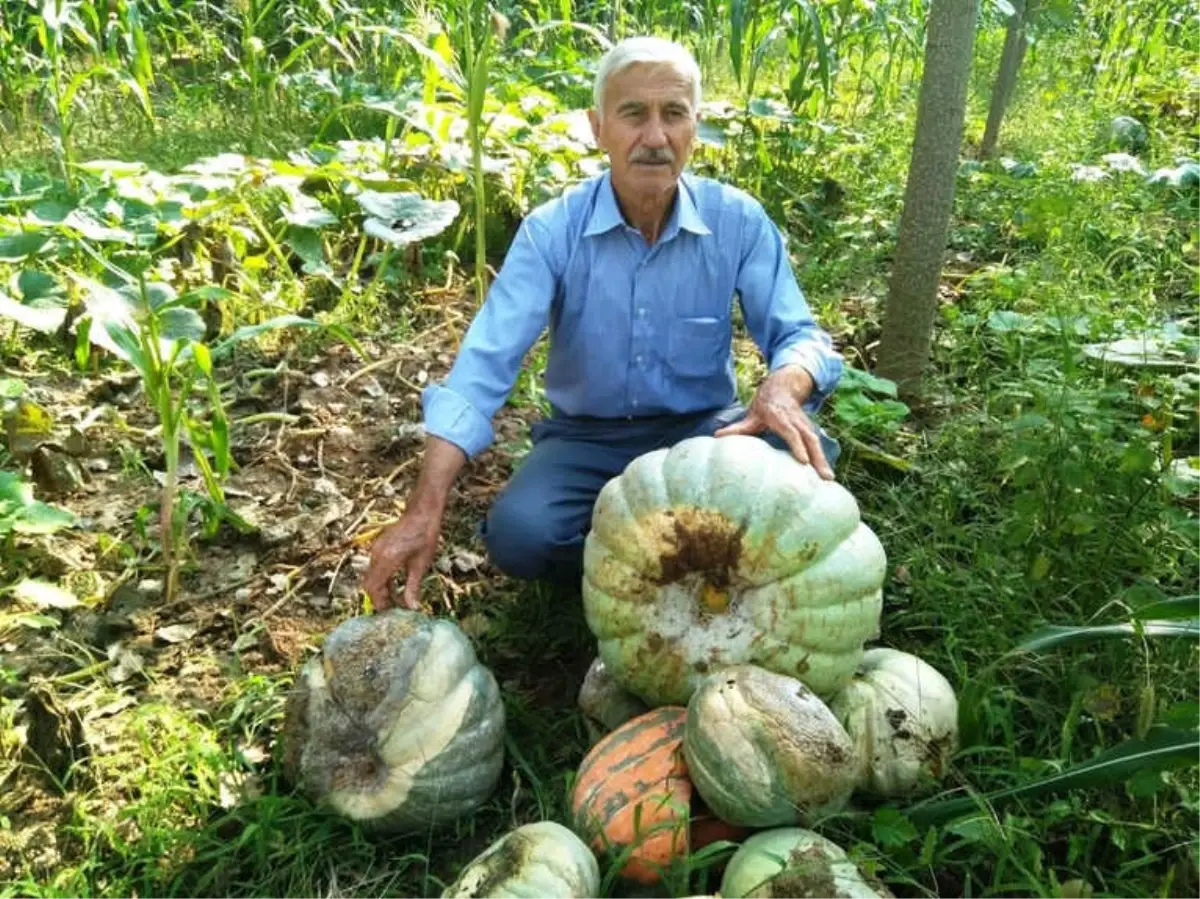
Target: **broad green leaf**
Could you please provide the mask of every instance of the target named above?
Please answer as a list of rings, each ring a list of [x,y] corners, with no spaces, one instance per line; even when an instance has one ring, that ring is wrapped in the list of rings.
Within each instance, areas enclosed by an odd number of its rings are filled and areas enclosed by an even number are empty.
[[[1029,316],[1009,310],[996,310],[991,313],[987,321],[987,327],[992,330],[1004,332],[1009,331],[1018,331],[1027,332],[1032,330],[1035,325],[1035,320]]]
[[[44,333],[53,333],[61,327],[66,317],[66,308],[46,305],[31,306],[20,303],[0,291],[0,318],[7,318],[15,321],[25,327]]]
[[[145,293],[144,298],[151,310],[159,310],[177,301],[177,292],[170,284],[160,281],[145,282]],[[140,288],[129,288],[123,289],[140,304],[142,297]]]
[[[895,382],[875,375],[863,370],[847,366],[844,370],[838,385],[838,389],[857,389],[881,394],[894,398],[898,396],[897,386]]]
[[[401,246],[440,234],[455,220],[461,208],[455,200],[435,201],[413,192],[386,193],[364,190],[355,199],[368,217],[364,225],[365,232],[387,242]]]
[[[130,245],[135,243],[134,235],[126,229],[109,226],[98,220],[95,213],[88,209],[74,209],[63,222],[63,226],[77,232],[83,239],[99,243],[118,243]]]
[[[1127,740],[1082,763],[1052,775],[1019,786],[974,796],[928,800],[905,809],[905,813],[918,826],[934,824],[978,810],[990,816],[990,807],[1013,799],[1039,796],[1066,790],[1106,786],[1124,781],[1139,771],[1195,765],[1200,751],[1200,731],[1179,729],[1156,725],[1144,737]]]
[[[306,229],[317,229],[338,223],[338,218],[316,201],[311,201],[311,205],[307,204],[299,205],[281,206],[282,217],[291,226]]]
[[[178,304],[193,307],[198,304],[215,303],[234,299],[235,295],[231,290],[214,285],[206,285],[187,291],[178,298]]]
[[[75,208],[74,206],[57,200],[46,200],[36,204],[30,211],[25,219],[32,224],[53,225],[62,224]]]
[[[175,306],[158,312],[159,333],[162,338],[172,341],[203,341],[206,331],[204,320],[196,310],[187,307]]]
[[[318,232],[308,227],[293,226],[288,227],[285,243],[299,256],[303,263],[302,268],[306,273],[315,274],[331,274],[332,270],[328,265],[325,258],[323,246]]]
[[[0,399],[16,399],[23,395],[25,388],[24,382],[16,378],[0,378]]]
[[[13,595],[19,601],[40,609],[52,608],[59,609],[75,608],[81,605],[78,599],[69,591],[49,582],[35,579],[25,579],[17,584],[13,589]]]
[[[28,304],[43,298],[62,294],[62,288],[58,281],[52,275],[38,270],[26,269],[19,274],[16,280],[17,289],[20,294],[23,303]]]
[[[40,231],[27,231],[0,237],[0,262],[20,263],[40,252],[50,241],[50,234]]]
[[[1140,632],[1148,636],[1166,636],[1200,638],[1200,618],[1187,620],[1145,620],[1136,625],[1127,622],[1104,625],[1084,626],[1048,626],[1035,632],[1023,640],[1014,648],[1014,652],[1037,652],[1061,646],[1115,637],[1128,637]]]

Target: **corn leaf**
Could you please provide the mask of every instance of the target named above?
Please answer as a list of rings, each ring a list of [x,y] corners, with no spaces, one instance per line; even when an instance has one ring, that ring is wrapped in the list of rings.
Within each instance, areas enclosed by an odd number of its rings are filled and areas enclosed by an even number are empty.
[[[1014,787],[983,794],[922,802],[903,811],[918,826],[935,824],[974,811],[990,815],[992,807],[1014,799],[1034,797],[1066,790],[1108,786],[1125,780],[1141,771],[1195,765],[1200,751],[1200,731],[1184,730],[1158,725],[1149,730],[1145,737],[1127,740],[1101,753],[1094,758],[1053,775]]]
[[[1188,620],[1152,620],[1133,623],[1126,622],[1089,626],[1047,626],[1026,637],[1014,648],[1015,652],[1037,652],[1061,646],[1116,637],[1126,637],[1142,634],[1155,637],[1166,636],[1185,637],[1195,639],[1200,637],[1200,619],[1193,618]]]

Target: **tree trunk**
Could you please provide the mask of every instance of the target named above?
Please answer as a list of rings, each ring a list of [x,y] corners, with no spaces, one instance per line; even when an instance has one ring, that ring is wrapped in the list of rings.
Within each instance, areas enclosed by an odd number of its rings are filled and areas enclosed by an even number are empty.
[[[1008,24],[1005,43],[996,79],[993,88],[987,121],[980,151],[981,158],[990,158],[995,151],[1003,118],[1012,96],[1018,73],[1027,49],[1026,30],[1034,14],[1036,0],[1010,0],[1015,11]]]
[[[878,357],[877,373],[896,382],[902,392],[909,397],[919,394],[921,374],[927,362],[937,304],[937,291],[953,199],[974,40],[978,0],[933,0],[928,25],[916,128]]]

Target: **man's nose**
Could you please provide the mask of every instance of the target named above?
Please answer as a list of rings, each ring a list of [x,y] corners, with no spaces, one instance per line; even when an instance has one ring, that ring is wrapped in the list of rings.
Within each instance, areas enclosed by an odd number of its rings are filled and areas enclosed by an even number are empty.
[[[665,146],[667,142],[666,139],[666,130],[663,126],[662,120],[656,116],[649,116],[643,129],[642,140],[644,145],[652,148]]]

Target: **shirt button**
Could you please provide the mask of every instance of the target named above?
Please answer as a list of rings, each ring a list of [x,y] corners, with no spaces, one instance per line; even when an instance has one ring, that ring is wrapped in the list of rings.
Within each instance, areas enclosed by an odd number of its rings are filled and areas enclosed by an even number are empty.
[[[639,307],[638,312],[638,316],[640,317],[644,317],[645,315],[645,308],[643,307]]]
[[[633,399],[631,403],[634,408],[638,407],[639,403],[638,399]]]
[[[640,366],[642,364],[643,360],[643,356],[639,355],[635,358],[636,363]]]

